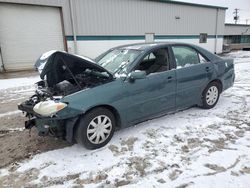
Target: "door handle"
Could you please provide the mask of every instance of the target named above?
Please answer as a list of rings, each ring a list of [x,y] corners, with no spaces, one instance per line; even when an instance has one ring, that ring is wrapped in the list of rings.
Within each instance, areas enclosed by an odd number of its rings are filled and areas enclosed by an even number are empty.
[[[166,80],[168,82],[172,81],[173,79],[173,77],[172,76],[168,76]]]
[[[210,67],[206,67],[205,70],[208,72],[211,70]]]

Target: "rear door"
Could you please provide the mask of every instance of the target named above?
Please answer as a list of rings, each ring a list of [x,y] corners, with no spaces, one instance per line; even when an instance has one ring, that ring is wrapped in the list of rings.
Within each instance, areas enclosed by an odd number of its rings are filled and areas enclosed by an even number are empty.
[[[176,107],[180,109],[194,105],[199,103],[201,99],[202,92],[208,83],[211,78],[213,70],[213,65],[201,54],[193,48],[187,45],[173,45],[172,50],[174,58],[176,65],[176,77],[177,81],[176,96]]]

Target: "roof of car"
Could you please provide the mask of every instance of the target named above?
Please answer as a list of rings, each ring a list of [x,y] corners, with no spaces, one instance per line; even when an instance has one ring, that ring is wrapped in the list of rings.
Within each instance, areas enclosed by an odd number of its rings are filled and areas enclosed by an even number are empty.
[[[184,43],[168,42],[154,42],[152,43],[141,43],[129,44],[116,47],[113,49],[127,49],[142,50],[147,50],[163,46],[174,44],[184,44]]]
[[[220,57],[207,50],[196,45],[187,43],[173,42],[155,42],[151,43],[141,43],[129,44],[116,47],[111,49],[131,49],[135,50],[148,51],[153,50],[157,48],[165,47],[169,45],[177,45],[175,44],[189,46],[194,48],[200,52],[204,55],[210,60],[220,59]]]

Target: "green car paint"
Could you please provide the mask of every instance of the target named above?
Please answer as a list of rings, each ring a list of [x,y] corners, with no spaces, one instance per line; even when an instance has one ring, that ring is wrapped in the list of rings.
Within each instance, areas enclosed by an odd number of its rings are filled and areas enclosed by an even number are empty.
[[[127,127],[142,121],[164,114],[197,105],[201,105],[202,101],[202,93],[208,84],[212,81],[217,80],[221,85],[221,92],[233,85],[235,77],[233,59],[223,59],[200,47],[194,45],[178,43],[154,43],[152,44],[142,44],[121,46],[114,49],[120,49],[135,48],[141,50],[140,55],[126,67],[126,76],[114,77],[112,81],[106,83],[89,89],[79,91],[75,93],[63,97],[60,101],[68,104],[68,106],[57,113],[55,117],[45,119],[41,117],[35,119],[39,133],[45,130],[43,125],[55,126],[53,127],[67,126],[66,131],[66,137],[68,141],[73,142],[74,127],[77,123],[77,119],[92,109],[99,106],[105,106],[113,111],[120,127]],[[129,77],[129,73],[133,72],[138,64],[146,55],[155,50],[163,48],[168,50],[170,66],[171,70],[149,74],[144,78],[132,80]],[[176,69],[176,59],[172,50],[172,46],[185,46],[193,49],[206,58],[208,62]],[[100,60],[106,54],[113,50],[111,49],[96,59],[96,61]]]

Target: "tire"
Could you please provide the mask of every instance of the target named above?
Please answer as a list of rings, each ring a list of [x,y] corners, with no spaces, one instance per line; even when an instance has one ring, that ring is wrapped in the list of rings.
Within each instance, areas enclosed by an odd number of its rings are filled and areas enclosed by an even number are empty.
[[[116,124],[115,118],[112,112],[109,110],[105,108],[99,107],[101,108],[96,108],[90,111],[82,117],[81,118],[77,127],[75,135],[76,142],[85,147],[88,149],[95,149],[100,148],[106,145],[111,139],[114,133],[115,128]]]
[[[202,97],[202,108],[206,109],[210,109],[214,107],[217,103],[219,99],[220,95],[220,85],[216,82],[212,82],[210,83],[209,83],[203,92]]]

